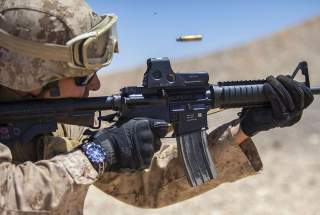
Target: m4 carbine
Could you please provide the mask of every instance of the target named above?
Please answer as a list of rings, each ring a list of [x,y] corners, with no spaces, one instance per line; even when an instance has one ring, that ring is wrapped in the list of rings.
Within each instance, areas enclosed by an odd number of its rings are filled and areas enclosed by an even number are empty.
[[[12,144],[17,141],[24,143],[29,141],[35,136],[52,132],[57,129],[57,123],[63,123],[94,127],[95,113],[99,113],[98,121],[100,126],[102,120],[107,120],[111,117],[101,115],[103,110],[114,110],[121,120],[127,120],[137,117],[145,117],[165,120],[173,126],[178,146],[179,153],[184,163],[186,175],[191,186],[196,186],[215,178],[217,174],[208,147],[206,130],[207,126],[207,112],[211,109],[220,108],[224,109],[231,108],[265,106],[269,105],[263,91],[264,80],[218,82],[216,85],[209,84],[209,75],[205,72],[181,73],[174,73],[172,69],[168,58],[153,58],[147,60],[147,70],[144,75],[142,86],[126,87],[122,88],[120,93],[116,95],[99,97],[40,100],[31,100],[0,103],[0,142],[7,144]],[[300,70],[305,78],[305,86],[310,87],[308,70],[306,62],[301,62],[293,74],[293,79]],[[320,94],[320,88],[310,88],[314,94]]]

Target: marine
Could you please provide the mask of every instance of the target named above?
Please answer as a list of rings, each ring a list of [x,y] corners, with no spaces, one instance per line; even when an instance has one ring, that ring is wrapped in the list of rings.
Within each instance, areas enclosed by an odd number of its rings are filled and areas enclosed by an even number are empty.
[[[50,214],[82,214],[84,201],[89,187],[93,184],[108,194],[122,201],[135,206],[147,208],[158,208],[182,201],[210,190],[225,182],[231,182],[255,174],[262,169],[262,162],[251,137],[263,131],[275,128],[292,126],[300,120],[304,110],[313,102],[313,96],[309,89],[296,82],[287,76],[269,76],[264,86],[264,92],[270,103],[271,107],[245,109],[232,122],[228,122],[208,134],[209,149],[219,174],[215,180],[195,188],[190,187],[185,176],[182,163],[178,156],[176,142],[159,141],[164,136],[154,128],[160,123],[166,125],[164,121],[157,119],[141,118],[133,119],[125,123],[102,128],[87,137],[85,127],[63,124],[59,124],[56,133],[41,133],[27,142],[16,141],[8,144],[0,143],[0,214],[22,214],[27,213]],[[82,0],[35,0],[31,1],[15,0],[0,0],[0,102],[35,99],[77,98],[88,96],[90,91],[100,90],[100,81],[97,74],[98,70],[109,65],[112,61],[113,54],[118,52],[118,41],[116,29],[117,16],[113,14],[98,15]],[[5,137],[6,124],[1,123],[1,138]]]

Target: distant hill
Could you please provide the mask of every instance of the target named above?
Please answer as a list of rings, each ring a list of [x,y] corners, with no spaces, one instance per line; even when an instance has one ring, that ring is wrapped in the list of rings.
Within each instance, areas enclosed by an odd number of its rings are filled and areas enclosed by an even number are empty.
[[[219,214],[223,215],[234,214],[246,214],[250,215],[263,214],[319,214],[320,207],[319,203],[320,179],[320,96],[317,96],[312,106],[306,110],[302,120],[295,126],[283,129],[277,129],[259,134],[253,138],[257,146],[264,164],[264,170],[258,175],[244,179],[234,183],[227,183],[200,196],[172,206],[157,210],[144,210],[123,204],[92,188],[87,200],[85,214],[99,214],[106,209],[113,214],[161,214],[172,215],[182,213],[187,215],[200,214]],[[304,60],[308,61],[311,75],[312,83],[320,85],[320,17],[316,17],[306,22],[243,45],[188,59],[183,59],[171,61],[175,71],[209,71],[211,83],[226,80],[236,80],[264,78],[269,75],[286,74],[291,74],[299,61]],[[109,95],[123,86],[140,84],[146,68],[145,64],[130,71],[124,71],[108,74],[102,77],[102,88],[97,94]],[[209,127],[213,129],[220,124],[236,117],[237,110],[231,110],[209,116]]]
[[[170,60],[174,71],[207,71],[210,75],[210,83],[227,80],[262,79],[269,75],[286,74],[291,74],[300,61],[305,60],[308,62],[311,82],[320,86],[320,16],[311,19],[300,24],[269,35],[246,44],[193,58],[174,60]],[[119,71],[101,76],[102,88],[94,95],[107,95],[117,92],[122,86],[136,85],[140,85],[142,81],[143,75],[146,69],[146,65],[142,65],[130,71]],[[318,121],[313,120],[312,126],[304,124],[305,128],[301,129],[297,129],[296,135],[301,135],[305,132],[314,132],[320,127],[319,106],[316,101],[308,111],[308,115],[304,116],[304,119],[319,119]],[[210,127],[214,128],[216,126],[227,120],[234,118],[234,114],[230,114],[226,111],[228,113],[215,114],[209,122]]]
[[[267,76],[272,74],[275,75],[281,73],[287,74],[291,73],[299,61],[304,60],[308,61],[311,73],[312,82],[316,83],[320,83],[320,16],[298,25],[270,35],[252,42],[240,46],[222,50],[211,54],[204,55],[193,58],[182,59],[178,60],[170,60],[175,71],[207,71],[210,75],[210,82],[214,83],[221,80],[265,78]],[[127,85],[140,84],[147,65],[142,65],[130,71],[118,71],[109,74],[105,74],[101,79],[103,84],[99,94],[109,94],[116,91],[121,87]],[[152,56],[156,58],[161,56]]]

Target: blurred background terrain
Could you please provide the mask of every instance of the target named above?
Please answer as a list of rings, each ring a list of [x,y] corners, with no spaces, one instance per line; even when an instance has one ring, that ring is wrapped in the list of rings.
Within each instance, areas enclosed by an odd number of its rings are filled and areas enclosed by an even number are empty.
[[[264,163],[264,170],[256,176],[246,178],[234,183],[222,185],[216,189],[197,197],[172,206],[154,210],[146,210],[132,207],[111,198],[95,188],[91,189],[86,202],[86,214],[98,214],[107,209],[110,214],[175,214],[183,212],[183,214],[306,214],[314,215],[320,214],[320,202],[319,198],[320,184],[320,98],[316,98],[312,106],[308,109],[299,124],[291,128],[277,129],[257,135],[254,139]],[[320,17],[315,17],[302,23],[248,43],[216,52],[202,55],[195,57],[170,61],[175,71],[209,71],[211,84],[223,80],[236,80],[264,78],[269,75],[286,74],[292,73],[299,61],[306,60],[309,65],[310,74],[313,85],[320,85]],[[142,65],[132,70],[104,74],[101,78],[102,88],[97,95],[107,95],[117,92],[120,87],[127,85],[136,85],[141,83],[146,66]],[[223,123],[236,117],[237,110],[229,110],[209,117],[209,127],[212,129]]]

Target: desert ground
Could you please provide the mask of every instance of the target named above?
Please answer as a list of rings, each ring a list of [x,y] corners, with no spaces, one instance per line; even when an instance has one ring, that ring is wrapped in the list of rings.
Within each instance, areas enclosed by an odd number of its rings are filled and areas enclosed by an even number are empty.
[[[108,196],[101,191],[94,187],[91,188],[87,197],[85,207],[85,214],[131,214],[135,215],[146,214],[150,215],[163,214],[169,215],[178,214],[224,215],[233,214],[277,214],[281,215],[292,214],[315,215],[320,214],[320,113],[320,95],[305,113],[302,120],[294,127],[282,129],[275,129],[269,132],[259,134],[253,138],[264,164],[264,169],[257,175],[242,179],[233,183],[226,183],[202,195],[174,205],[158,209],[141,209],[123,203]],[[315,17],[308,21],[246,44],[188,59],[172,59],[172,65],[175,71],[209,71],[211,83],[227,80],[260,79],[269,75],[290,74],[300,60],[306,60],[309,65],[312,84],[320,86],[320,17]],[[141,66],[129,71],[118,71],[114,73],[103,75],[102,80],[102,88],[98,95],[108,95],[115,92],[123,86],[137,84],[141,82],[146,65]],[[238,110],[227,110],[220,113],[209,116],[209,128],[213,129],[223,123],[235,118]]]

